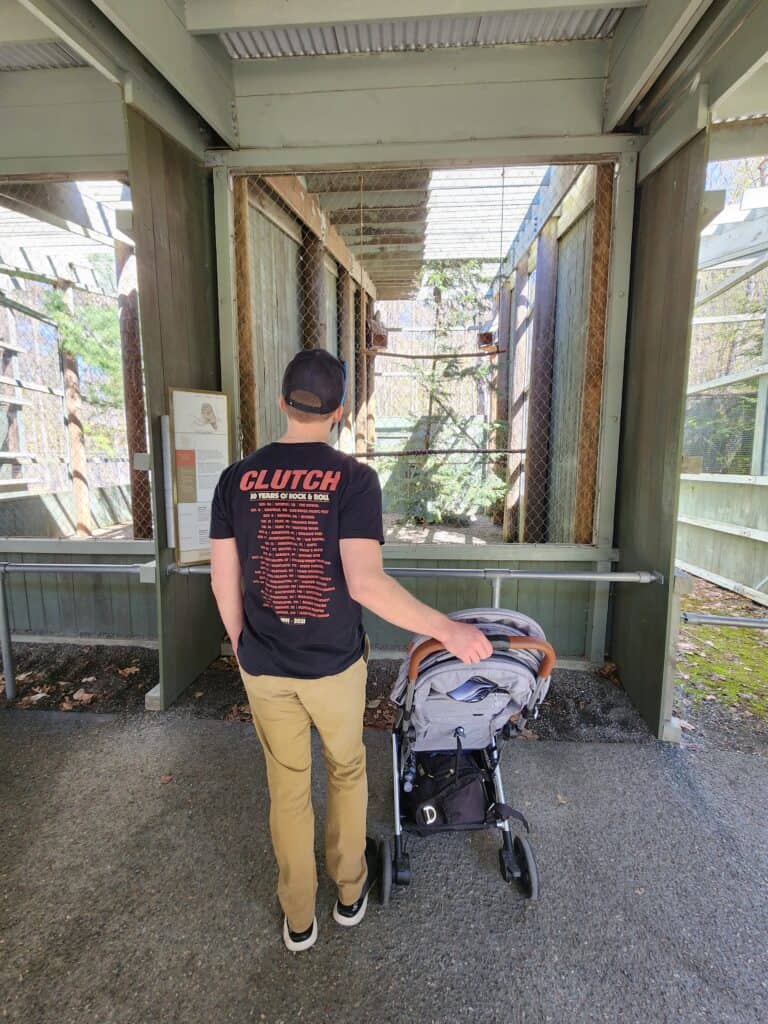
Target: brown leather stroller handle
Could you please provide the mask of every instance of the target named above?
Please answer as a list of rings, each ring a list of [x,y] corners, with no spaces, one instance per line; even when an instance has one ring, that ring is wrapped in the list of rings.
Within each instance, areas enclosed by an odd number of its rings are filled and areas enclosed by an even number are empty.
[[[556,653],[551,645],[545,640],[524,636],[513,636],[508,638],[509,648],[515,650],[535,650],[543,652],[545,656],[538,673],[538,678],[543,679],[550,676],[556,661]],[[421,664],[426,657],[441,650],[445,650],[445,646],[439,640],[429,639],[414,649],[410,656],[408,676],[410,682],[415,682]]]

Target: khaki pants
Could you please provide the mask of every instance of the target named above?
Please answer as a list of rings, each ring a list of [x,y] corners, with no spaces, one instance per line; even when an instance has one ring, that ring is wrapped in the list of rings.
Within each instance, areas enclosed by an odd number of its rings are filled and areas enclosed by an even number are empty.
[[[365,845],[367,798],[366,757],[363,742],[363,722],[367,665],[364,656],[340,674],[314,679],[301,679],[262,675],[250,675],[241,670],[257,734],[264,749],[270,797],[270,832],[279,870],[278,897],[292,930],[302,931],[310,927],[314,918],[317,876],[314,852],[314,817],[310,793],[311,770],[310,726],[314,724],[320,736],[327,770],[327,803],[325,841],[325,865],[343,903],[350,904],[359,897],[366,876]]]

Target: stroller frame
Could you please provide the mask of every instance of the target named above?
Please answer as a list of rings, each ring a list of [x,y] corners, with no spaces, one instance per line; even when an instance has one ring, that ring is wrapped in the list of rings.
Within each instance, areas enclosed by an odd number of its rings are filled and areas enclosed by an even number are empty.
[[[405,772],[403,758],[405,710],[401,708],[393,728],[391,739],[394,833],[393,839],[381,839],[379,850],[379,901],[384,906],[388,906],[393,885],[408,886],[412,879],[407,842],[407,834],[425,835],[425,830],[416,823],[407,820],[401,811],[401,789]],[[431,827],[428,833],[493,829],[501,830],[502,845],[499,851],[499,869],[505,883],[517,882],[528,899],[537,899],[540,891],[538,870],[533,850],[527,838],[514,833],[509,816],[502,819],[467,825],[443,825]],[[488,804],[507,805],[500,767],[500,752],[496,733],[487,747],[468,751],[475,759],[482,758],[486,772],[485,785]],[[545,652],[539,681],[544,671],[548,679],[556,654],[548,643],[533,638],[526,644],[522,638],[509,646]],[[508,721],[500,731],[503,738],[510,739],[521,731],[527,719],[523,713],[515,726]],[[443,646],[436,641],[430,640],[411,651],[411,665],[415,657],[418,667],[420,652],[432,653]],[[529,832],[529,825],[521,812],[510,810],[510,816],[520,821]],[[454,734],[459,738],[463,731],[459,726]],[[535,706],[532,711],[534,719],[539,713]]]

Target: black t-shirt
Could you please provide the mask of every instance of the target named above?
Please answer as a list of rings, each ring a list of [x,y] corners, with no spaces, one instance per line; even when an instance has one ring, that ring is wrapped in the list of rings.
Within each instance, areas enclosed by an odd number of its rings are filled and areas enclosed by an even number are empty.
[[[343,572],[338,541],[347,538],[370,538],[383,543],[381,488],[376,473],[368,466],[322,442],[269,444],[224,470],[213,497],[210,538],[236,538],[244,586],[244,626],[238,645],[238,658],[246,673],[315,679],[343,671],[361,657],[364,641],[360,605],[350,597]]]

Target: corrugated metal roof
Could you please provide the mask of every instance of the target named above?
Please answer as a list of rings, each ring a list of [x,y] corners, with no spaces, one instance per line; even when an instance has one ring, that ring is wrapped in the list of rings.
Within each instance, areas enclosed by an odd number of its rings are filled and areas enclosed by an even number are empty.
[[[452,17],[322,25],[307,28],[257,29],[223,33],[221,38],[231,57],[237,59],[392,52],[399,51],[604,38],[611,35],[621,14],[622,10],[606,7],[591,10],[525,11],[499,15]]]
[[[65,44],[57,41],[24,43],[0,43],[0,71],[37,70],[60,69],[85,66],[85,62]]]

